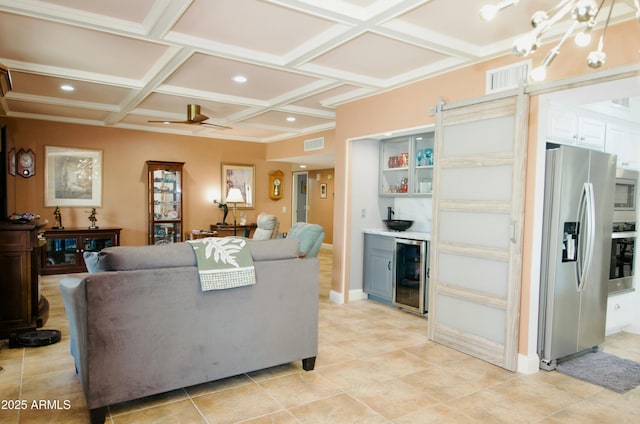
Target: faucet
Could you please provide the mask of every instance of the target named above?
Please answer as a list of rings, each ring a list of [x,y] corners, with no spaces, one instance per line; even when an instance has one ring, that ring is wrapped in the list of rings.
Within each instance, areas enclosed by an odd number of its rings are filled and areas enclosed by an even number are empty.
[[[387,220],[390,221],[392,220],[392,215],[393,215],[396,213],[392,210],[394,209],[390,206],[388,207],[387,208]]]

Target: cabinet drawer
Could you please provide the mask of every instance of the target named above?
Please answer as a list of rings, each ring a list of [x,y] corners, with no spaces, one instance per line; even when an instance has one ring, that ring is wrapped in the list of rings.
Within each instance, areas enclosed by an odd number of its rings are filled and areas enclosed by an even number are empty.
[[[624,328],[632,324],[634,308],[633,307],[633,302],[637,295],[636,291],[627,293],[619,294],[608,297],[607,304],[606,329],[608,335],[620,331]]]

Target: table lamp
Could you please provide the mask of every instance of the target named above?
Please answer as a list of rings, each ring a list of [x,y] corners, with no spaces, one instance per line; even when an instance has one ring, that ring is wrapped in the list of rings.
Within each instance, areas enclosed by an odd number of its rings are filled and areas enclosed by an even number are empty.
[[[226,199],[225,203],[233,203],[233,208],[234,230],[234,236],[236,235],[237,227],[236,229],[237,224],[236,217],[237,207],[237,203],[241,203],[244,202],[240,189],[236,188],[230,188]]]

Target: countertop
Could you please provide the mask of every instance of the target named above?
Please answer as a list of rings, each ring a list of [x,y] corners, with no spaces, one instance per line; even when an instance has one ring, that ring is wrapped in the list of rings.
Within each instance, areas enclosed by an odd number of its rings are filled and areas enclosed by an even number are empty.
[[[430,233],[410,231],[392,231],[385,229],[381,229],[364,229],[363,232],[368,234],[372,234],[392,237],[397,238],[430,241],[431,235]]]

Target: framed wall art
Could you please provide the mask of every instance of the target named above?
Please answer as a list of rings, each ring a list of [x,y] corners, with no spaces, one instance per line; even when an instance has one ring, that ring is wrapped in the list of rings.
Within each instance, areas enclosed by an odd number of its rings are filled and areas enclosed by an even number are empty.
[[[45,206],[50,207],[58,206],[69,207],[81,206],[86,207],[100,207],[102,199],[102,151],[61,147],[45,146]]]
[[[325,183],[321,183],[320,186],[320,198],[324,199],[327,198],[327,184]]]
[[[221,176],[222,186],[221,193],[222,201],[225,202],[231,188],[238,188],[242,194],[244,202],[237,204],[237,208],[249,209],[253,209],[255,204],[254,190],[255,186],[255,166],[238,164],[221,163]]]

